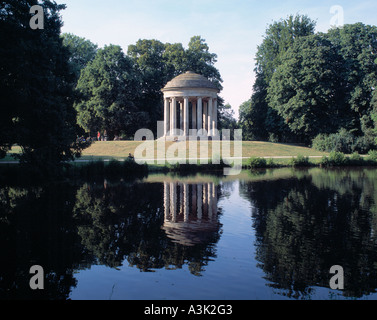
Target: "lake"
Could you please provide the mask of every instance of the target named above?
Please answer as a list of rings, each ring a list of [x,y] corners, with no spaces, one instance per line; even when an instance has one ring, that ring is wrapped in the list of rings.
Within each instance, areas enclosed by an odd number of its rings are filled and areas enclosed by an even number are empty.
[[[257,171],[243,171],[239,176],[198,175],[186,176],[157,174],[131,181],[120,179],[75,183],[56,183],[43,186],[11,185],[0,187],[0,299],[145,300],[214,300],[377,299],[377,170],[371,168],[349,169],[299,169],[283,168]],[[29,283],[33,275],[29,272],[32,265],[42,266],[44,273],[44,290],[31,290]],[[344,269],[344,290],[330,289],[330,281],[333,276],[329,271],[334,264]]]

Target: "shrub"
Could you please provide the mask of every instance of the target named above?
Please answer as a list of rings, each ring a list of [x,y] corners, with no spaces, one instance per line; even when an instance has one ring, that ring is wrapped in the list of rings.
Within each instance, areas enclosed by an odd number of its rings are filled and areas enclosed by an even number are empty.
[[[267,162],[266,159],[262,158],[255,157],[251,157],[248,161],[247,164],[248,168],[265,168],[267,166]]]
[[[333,152],[352,153],[355,142],[355,137],[351,133],[344,129],[342,129],[338,133],[327,135],[325,134],[321,134],[314,138],[312,142],[312,147],[320,151],[327,152]]]
[[[309,157],[305,157],[301,155],[299,155],[295,158],[292,158],[290,162],[290,165],[294,167],[306,167],[311,166],[311,164],[309,160]]]
[[[277,167],[277,166],[272,158],[268,158],[270,159],[267,159],[266,166],[270,168]]]
[[[374,139],[375,138],[369,135],[365,135],[365,136],[358,137],[356,138],[352,147],[353,151],[357,152],[361,154],[366,154],[371,150],[376,149],[376,144]]]
[[[350,154],[354,152],[365,154],[370,150],[376,148],[376,144],[373,136],[367,135],[359,137],[354,136],[353,134],[344,129],[340,129],[338,133],[328,135],[324,134],[320,134],[312,140],[312,147],[317,150],[325,152],[340,152]]]
[[[364,160],[360,155],[359,153],[355,152],[349,157],[349,164],[352,165],[360,165],[364,164]]]
[[[366,160],[371,163],[369,164],[377,165],[377,151],[375,150],[371,150],[370,152],[369,150],[368,157],[367,156]]]
[[[331,152],[329,156],[329,157],[324,156],[321,160],[320,165],[323,166],[344,166],[349,164],[349,158],[345,156],[345,154],[341,152]]]

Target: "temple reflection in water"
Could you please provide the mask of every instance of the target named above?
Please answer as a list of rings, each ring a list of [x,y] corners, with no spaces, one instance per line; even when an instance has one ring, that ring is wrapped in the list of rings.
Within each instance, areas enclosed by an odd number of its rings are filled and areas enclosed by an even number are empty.
[[[164,182],[164,223],[162,227],[167,236],[175,242],[187,246],[191,246],[208,241],[208,238],[215,232],[217,232],[219,226],[217,200],[218,202],[218,186],[213,182],[209,182],[194,184],[184,183],[176,181],[172,182]]]

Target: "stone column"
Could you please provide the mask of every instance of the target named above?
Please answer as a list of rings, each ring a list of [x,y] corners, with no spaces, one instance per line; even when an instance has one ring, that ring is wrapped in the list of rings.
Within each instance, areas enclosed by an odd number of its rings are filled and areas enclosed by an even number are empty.
[[[197,129],[196,123],[197,117],[196,102],[197,101],[193,101],[192,104],[192,129]]]
[[[213,109],[213,102],[211,97],[208,102],[208,122],[208,136],[212,136],[212,125]]]
[[[208,127],[207,123],[208,119],[207,117],[208,111],[208,104],[206,101],[203,106],[203,129],[208,131]]]
[[[183,130],[183,102],[181,101],[179,101],[179,108],[180,112],[179,113],[180,117],[179,118],[179,129],[182,130]]]
[[[213,135],[215,135],[215,130],[217,130],[218,126],[217,112],[218,110],[218,103],[217,98],[214,99],[213,114]]]
[[[203,118],[202,113],[203,109],[202,98],[200,97],[198,98],[197,107],[197,129],[199,130],[203,129]]]
[[[177,98],[173,97],[171,103],[171,135],[175,135],[176,134],[177,124],[176,126],[177,112],[176,103],[176,99]]]
[[[164,113],[164,134],[165,138],[167,136],[170,129],[170,112],[169,99],[165,98]]]
[[[188,136],[189,132],[189,101],[188,97],[184,97],[183,114],[183,126],[184,136]]]

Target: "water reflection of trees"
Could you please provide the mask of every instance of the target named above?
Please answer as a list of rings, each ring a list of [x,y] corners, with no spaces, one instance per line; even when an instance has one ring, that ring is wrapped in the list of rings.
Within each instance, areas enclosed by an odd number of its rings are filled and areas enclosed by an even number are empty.
[[[200,275],[209,261],[216,257],[216,244],[219,239],[221,226],[217,218],[219,212],[211,201],[211,206],[213,215],[210,229],[205,228],[194,230],[195,242],[190,245],[183,244],[168,235],[163,227],[166,220],[164,208],[164,183],[125,183],[105,184],[86,184],[79,186],[68,184],[59,184],[42,187],[0,187],[0,299],[68,299],[72,288],[77,285],[74,273],[95,264],[99,264],[116,268],[126,263],[143,271],[152,271],[159,268],[176,269],[187,265],[192,274]],[[190,192],[184,193],[184,197],[177,196],[177,208],[181,207],[184,200],[190,204],[184,218],[177,211],[177,226],[181,232],[187,227],[192,231],[191,220],[198,227],[199,221],[194,209],[194,190],[198,186],[176,182],[177,186]],[[33,291],[28,287],[31,276],[29,272],[31,265],[40,264],[45,270],[45,290]],[[203,224],[208,223],[209,205],[209,189],[205,197],[200,203],[198,191],[195,198],[196,204],[201,203]],[[211,196],[220,197],[220,188],[212,183],[210,188]],[[200,183],[202,190],[205,183]],[[181,221],[186,225],[179,225]]]
[[[80,261],[86,257],[77,245],[79,239],[75,231],[72,216],[72,208],[75,198],[71,187],[66,185],[57,185],[46,188],[14,188],[6,187],[0,189],[0,299],[67,299],[71,289],[77,284],[72,271],[79,267]],[[29,284],[30,276],[29,271],[31,266],[37,264],[43,266],[45,274],[45,290],[31,291]]]
[[[206,238],[192,245],[182,244],[167,236],[167,226],[163,227],[166,217],[164,206],[164,193],[167,187],[160,183],[149,183],[147,184],[121,184],[114,186],[85,185],[78,190],[76,204],[74,208],[74,215],[78,222],[78,233],[82,239],[82,243],[95,257],[96,263],[114,267],[120,267],[126,259],[128,264],[144,271],[150,271],[154,269],[165,268],[169,269],[182,268],[183,264],[188,264],[190,272],[199,276],[208,261],[215,256],[215,245],[219,237],[219,226],[217,222],[214,224],[215,228],[205,232]],[[193,193],[183,195],[183,188],[192,190],[189,185],[181,184],[182,196],[175,199],[175,206],[182,207],[185,199],[193,199]],[[187,223],[188,217],[192,217],[192,208],[190,205],[190,212],[185,212],[186,215],[181,224]],[[219,189],[215,188],[216,196]]]
[[[242,193],[252,201],[254,208],[252,213],[257,236],[257,258],[271,286],[284,295],[296,298],[309,298],[312,294],[315,286],[329,287],[330,271],[331,265],[342,265],[345,271],[345,288],[344,295],[350,297],[360,297],[377,291],[377,241],[376,228],[377,182],[375,170],[337,170],[329,171],[314,169],[310,171],[295,171],[295,176],[291,179],[281,179],[259,182],[241,182]]]

